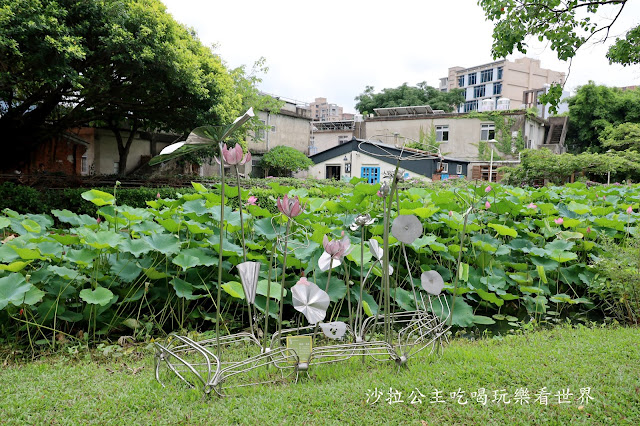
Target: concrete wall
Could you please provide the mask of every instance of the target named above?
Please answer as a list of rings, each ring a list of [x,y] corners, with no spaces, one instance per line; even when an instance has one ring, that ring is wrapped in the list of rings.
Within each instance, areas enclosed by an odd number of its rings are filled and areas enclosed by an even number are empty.
[[[400,136],[415,140],[419,140],[421,128],[424,132],[430,132],[433,126],[449,126],[449,140],[440,144],[440,151],[446,156],[471,161],[478,160],[478,144],[481,139],[482,124],[496,125],[493,121],[476,118],[469,118],[463,115],[447,115],[443,117],[432,116],[412,117],[394,117],[386,119],[378,118],[371,119],[364,122],[365,135],[364,139],[370,138],[390,144],[394,144],[393,134],[397,132]],[[512,136],[517,136],[517,131],[522,131],[524,141],[532,140],[533,148],[537,148],[544,143],[545,131],[544,123],[527,118],[522,114],[507,115],[516,119],[511,129]],[[387,135],[381,138],[380,135]],[[499,155],[504,157],[504,153]]]
[[[515,60],[514,62],[506,61],[504,68],[502,93],[504,97],[511,99],[510,107],[513,109],[523,107],[522,103],[523,91],[542,87],[546,84],[550,84],[555,82],[562,83],[565,77],[564,73],[542,68],[539,60],[524,57]]]
[[[346,154],[348,161],[344,162],[344,155],[338,156],[326,161],[316,164],[309,169],[308,177],[318,179],[326,179],[326,166],[340,166],[342,179],[347,181],[354,177],[361,177],[362,167],[380,167],[380,176],[381,180],[385,172],[393,173],[395,170],[395,166],[363,153],[357,152],[351,152]],[[430,181],[431,179],[422,175],[407,171],[408,178]],[[345,170],[345,163],[351,163],[351,172],[347,173]]]
[[[342,137],[342,141],[347,141],[352,139],[354,135],[354,131],[344,130],[327,131],[323,130],[324,131],[317,131],[313,132],[314,144],[317,153],[324,151],[335,146],[339,145]]]
[[[393,144],[393,137],[381,138],[377,135],[391,135],[398,132],[401,136],[418,141],[420,137],[420,129],[428,133],[432,126],[449,125],[449,141],[441,143],[440,148],[441,152],[448,156],[465,160],[477,159],[478,155],[478,148],[473,144],[477,144],[481,136],[481,124],[494,124],[490,121],[484,121],[474,118],[424,118],[418,117],[414,118],[382,120],[371,120],[365,122],[366,138],[378,139],[385,143]]]
[[[87,152],[87,160],[89,164],[89,168],[96,174],[112,174],[117,173],[117,167],[113,164],[119,161],[119,157],[117,143],[114,133],[110,130],[106,129],[95,129],[94,143]],[[151,149],[151,141],[141,138],[139,133],[137,133],[131,146],[127,160],[126,171],[129,172],[136,168],[140,163],[142,157],[150,157],[152,152]],[[158,152],[170,143],[157,142],[156,145]],[[123,131],[122,136],[124,143],[129,136],[129,132]]]

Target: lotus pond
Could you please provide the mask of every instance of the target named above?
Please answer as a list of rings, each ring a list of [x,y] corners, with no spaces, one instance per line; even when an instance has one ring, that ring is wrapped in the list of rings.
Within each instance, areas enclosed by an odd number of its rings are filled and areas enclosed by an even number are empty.
[[[173,330],[210,330],[215,323],[218,270],[222,271],[221,330],[230,333],[248,328],[249,321],[236,267],[244,258],[237,187],[225,186],[226,203],[221,226],[221,185],[193,184],[195,191],[172,199],[148,200],[146,209],[118,205],[117,195],[92,189],[82,196],[96,207],[96,216],[79,215],[67,210],[54,210],[47,214],[20,214],[6,208],[0,216],[0,331],[10,341],[55,345],[56,339],[99,339],[127,334],[141,340]],[[390,257],[397,266],[391,278],[393,310],[415,310],[413,289],[420,289],[419,277],[423,271],[437,271],[444,279],[453,326],[461,328],[518,328],[533,320],[537,323],[569,317],[573,320],[601,318],[612,314],[607,299],[611,294],[601,291],[611,280],[599,270],[599,261],[616,245],[626,245],[636,238],[640,189],[638,185],[585,186],[582,182],[559,187],[529,188],[469,183],[455,187],[443,184],[425,187],[403,184],[397,198],[393,200],[391,216],[414,215],[422,222],[424,234],[406,246],[411,262],[398,262],[401,244],[390,236]],[[275,198],[255,199],[249,189],[239,189],[243,201],[246,259],[263,263],[254,301],[258,312],[264,314],[270,299],[269,315],[278,319],[277,305],[283,296],[283,324],[296,325],[302,318],[293,308],[289,290],[303,275],[313,282],[327,284],[331,303],[327,317],[346,322],[350,305],[359,304],[361,271],[374,263],[369,239],[382,243],[383,200],[379,195],[380,184],[369,184],[355,179],[349,188],[318,185],[312,190],[271,183],[272,189],[280,196],[298,197],[305,208],[291,225],[285,269],[281,250],[274,250],[279,236],[285,234],[288,218],[277,213]],[[321,271],[317,262],[324,253],[323,238],[342,239],[342,233],[349,238],[352,250],[332,272]],[[376,265],[362,292],[361,304],[368,316],[379,313],[382,270]],[[357,215],[366,213],[376,220],[361,230],[350,229]],[[470,210],[463,239],[464,213]],[[633,309],[626,320],[637,321]],[[218,261],[222,234],[222,264]],[[270,257],[275,251],[275,259],[269,269]],[[639,304],[637,294],[630,304]]]

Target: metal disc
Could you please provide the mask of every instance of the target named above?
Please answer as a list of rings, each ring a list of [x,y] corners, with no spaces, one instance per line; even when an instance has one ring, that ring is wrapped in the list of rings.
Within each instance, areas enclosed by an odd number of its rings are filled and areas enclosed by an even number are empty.
[[[406,244],[410,244],[422,235],[423,229],[422,223],[420,221],[415,215],[399,215],[393,222],[391,231],[393,236],[398,240]]]
[[[444,287],[444,281],[441,275],[436,271],[424,271],[421,276],[421,284],[424,290],[430,294],[435,296],[439,295]]]

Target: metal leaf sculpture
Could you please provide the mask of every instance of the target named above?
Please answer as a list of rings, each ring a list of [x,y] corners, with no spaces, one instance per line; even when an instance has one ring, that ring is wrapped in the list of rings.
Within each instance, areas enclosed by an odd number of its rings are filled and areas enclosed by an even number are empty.
[[[444,287],[444,281],[441,275],[436,271],[424,271],[421,276],[421,284],[424,290],[430,294],[435,296],[439,295]]]
[[[296,310],[302,313],[310,324],[315,324],[324,319],[326,315],[326,311],[330,303],[329,295],[314,283],[309,281],[305,278],[301,278],[291,289],[293,305]]]
[[[370,251],[375,258],[382,264],[383,260],[383,256],[384,254],[383,250],[379,245],[378,241],[374,239],[370,239],[369,241],[369,245]],[[393,274],[393,267],[390,263],[388,267],[389,269],[389,274]]]
[[[252,304],[255,303],[255,299],[260,267],[260,263],[256,262],[244,262],[237,265],[237,268],[240,273],[240,277],[247,301]]]
[[[341,339],[344,335],[346,331],[346,323],[339,321],[335,321],[337,322],[333,322],[323,323],[319,324],[325,336],[332,339]]]
[[[410,244],[422,235],[423,229],[422,224],[416,216],[412,215],[399,215],[393,222],[391,231],[394,237],[403,243]]]

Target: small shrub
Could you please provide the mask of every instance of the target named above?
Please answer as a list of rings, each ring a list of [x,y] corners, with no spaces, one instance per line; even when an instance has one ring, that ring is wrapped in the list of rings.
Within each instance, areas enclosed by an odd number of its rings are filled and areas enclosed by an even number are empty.
[[[625,244],[618,244],[610,240],[603,241],[604,256],[597,264],[603,279],[597,280],[589,291],[598,296],[605,306],[605,311],[609,312],[620,321],[636,325],[640,323],[640,240],[634,238]]]

